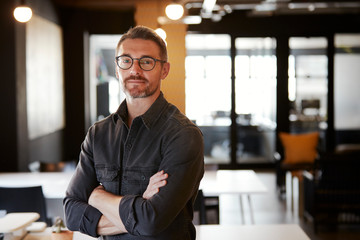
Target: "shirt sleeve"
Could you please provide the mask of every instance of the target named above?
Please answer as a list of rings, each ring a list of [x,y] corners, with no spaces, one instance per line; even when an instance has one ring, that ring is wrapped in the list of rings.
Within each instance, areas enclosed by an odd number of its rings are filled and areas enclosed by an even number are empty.
[[[169,175],[166,186],[162,187],[158,193],[148,200],[144,199],[140,196],[124,196],[120,203],[119,210],[120,216],[127,230],[130,234],[144,236],[150,236],[157,235],[168,227],[185,207],[190,204],[192,208],[193,201],[197,193],[200,181],[204,173],[203,137],[199,129],[194,126],[188,126],[165,141],[163,157],[159,170],[163,170]]]
[[[81,147],[80,159],[78,165],[66,191],[66,195],[64,199],[64,208],[67,228],[73,231],[78,231],[94,237],[98,237],[97,232],[96,234],[97,225],[101,216],[101,212],[88,204],[88,199],[94,188],[100,184],[97,181],[96,175],[93,163],[92,150],[91,130],[90,129]]]

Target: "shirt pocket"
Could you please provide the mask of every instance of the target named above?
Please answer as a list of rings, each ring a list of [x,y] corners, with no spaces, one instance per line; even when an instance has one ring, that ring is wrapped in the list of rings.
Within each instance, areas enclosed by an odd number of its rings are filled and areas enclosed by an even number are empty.
[[[95,165],[97,179],[99,183],[100,183],[104,186],[105,190],[118,195],[119,193],[119,178],[120,172],[118,167],[113,166],[97,165],[96,167]]]
[[[144,168],[140,167],[135,167],[137,168],[131,167],[133,168],[128,168],[124,170],[123,185],[123,194],[126,195],[142,195],[145,191],[149,183],[150,177],[154,175],[154,174],[159,171],[157,167],[148,167]]]

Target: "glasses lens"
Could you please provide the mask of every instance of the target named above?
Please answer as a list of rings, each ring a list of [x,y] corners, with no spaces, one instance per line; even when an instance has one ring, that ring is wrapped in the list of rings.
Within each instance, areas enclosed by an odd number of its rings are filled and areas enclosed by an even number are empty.
[[[145,57],[144,57],[140,59],[139,62],[140,65],[143,70],[152,70],[154,68],[155,64],[155,60],[151,58]]]
[[[124,56],[122,56],[118,58],[118,62],[117,62],[119,67],[122,69],[129,69],[131,67],[132,63],[132,59],[130,57]]]

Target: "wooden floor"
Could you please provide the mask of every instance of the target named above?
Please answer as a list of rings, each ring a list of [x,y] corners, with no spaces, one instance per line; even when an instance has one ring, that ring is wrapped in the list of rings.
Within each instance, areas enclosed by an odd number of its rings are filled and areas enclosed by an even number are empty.
[[[268,171],[256,171],[261,181],[265,184],[268,189],[268,194],[251,195],[251,201],[253,209],[254,224],[277,224],[292,223],[298,224],[312,240],[360,240],[360,226],[344,227],[336,229],[324,229],[320,228],[317,234],[314,233],[312,222],[306,221],[298,215],[298,186],[296,180],[294,182],[294,210],[291,209],[291,198],[290,191],[287,191],[286,197],[280,199],[276,192],[275,181],[275,173]],[[220,201],[223,212],[220,215],[220,224],[251,224],[251,216],[247,199],[243,199],[244,213],[244,223],[243,221],[240,208],[240,201],[239,196],[227,195],[229,196],[222,196]],[[215,221],[211,212],[209,214],[209,222]],[[291,190],[290,185],[288,185],[286,190]]]

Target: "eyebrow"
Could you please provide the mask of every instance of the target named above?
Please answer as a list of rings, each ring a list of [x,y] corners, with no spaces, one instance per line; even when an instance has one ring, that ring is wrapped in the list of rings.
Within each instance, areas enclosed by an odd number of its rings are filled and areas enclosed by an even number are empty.
[[[146,57],[155,58],[155,59],[157,58],[149,55],[143,55],[138,58],[141,58]],[[133,58],[135,57],[133,57],[129,54],[125,54],[125,53],[119,56],[127,56]]]

